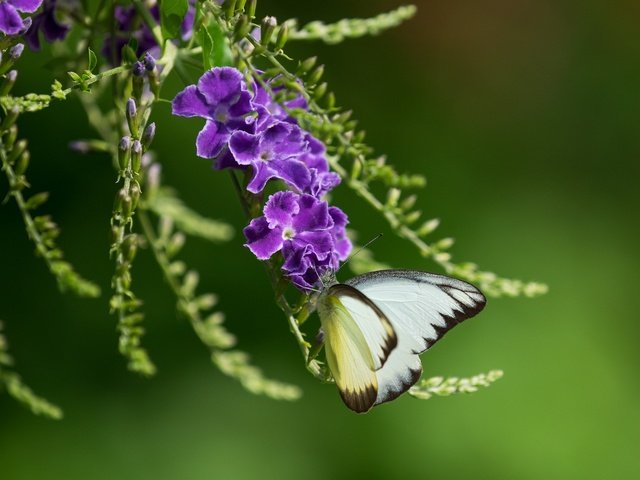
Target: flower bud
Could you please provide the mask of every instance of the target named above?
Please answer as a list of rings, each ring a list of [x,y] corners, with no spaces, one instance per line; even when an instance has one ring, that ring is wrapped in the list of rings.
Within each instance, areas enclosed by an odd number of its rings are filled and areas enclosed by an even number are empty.
[[[147,172],[145,188],[147,198],[152,198],[157,192],[160,184],[160,180],[161,166],[159,163],[154,163],[149,166]]]
[[[289,28],[287,24],[285,23],[279,29],[277,37],[275,46],[276,50],[279,50],[283,48],[286,43],[288,39],[289,32]]]
[[[326,106],[327,110],[331,110],[335,107],[335,103],[336,99],[335,100],[335,95],[333,92],[329,92],[329,93],[326,98]]]
[[[15,142],[13,149],[9,152],[7,160],[8,164],[13,164],[22,154],[26,149],[28,144],[25,138]]]
[[[150,89],[153,94],[155,99],[160,99],[160,82],[156,70],[152,71],[148,72],[148,77],[149,85]]]
[[[152,142],[154,138],[156,130],[156,124],[153,122],[146,126],[142,134],[141,142],[142,144],[143,150],[147,150]]]
[[[135,100],[133,98],[129,98],[126,104],[125,113],[129,129],[133,137],[137,138],[139,134],[139,128],[137,116],[137,109]]]
[[[9,55],[11,59],[15,61],[16,60],[22,55],[24,48],[24,44],[20,43],[19,43],[15,45],[9,50]]]
[[[18,74],[16,70],[10,70],[5,76],[5,78],[0,87],[0,96],[5,96],[10,92],[14,85],[16,81]]]
[[[225,12],[227,17],[232,17],[235,11],[236,1],[237,0],[225,0],[224,5]]]
[[[400,198],[401,192],[399,189],[395,188],[391,188],[388,192],[386,205],[388,208],[392,208],[396,207]]]
[[[307,82],[309,85],[313,85],[317,83],[321,78],[324,72],[324,65],[320,65],[312,72],[311,72],[307,78]]]
[[[17,126],[15,124],[11,126],[11,128],[6,132],[6,136],[3,143],[4,143],[5,150],[10,151],[12,150],[15,142],[17,138],[18,132]]]
[[[131,149],[131,163],[133,172],[138,173],[140,170],[141,166],[142,150],[142,146],[139,140],[134,140]]]
[[[21,35],[27,32],[31,27],[32,23],[32,19],[29,17],[23,19],[23,25],[22,29],[18,32],[18,35]]]
[[[438,228],[440,222],[439,219],[435,218],[425,222],[417,231],[417,234],[422,237],[427,235],[431,233],[436,229]]]
[[[117,205],[118,209],[115,211],[121,211],[125,219],[131,218],[132,208],[132,200],[126,189],[122,188],[119,192],[117,199]]]
[[[315,57],[310,57],[301,62],[299,67],[297,71],[297,75],[300,75],[309,71],[314,67],[317,61],[317,57],[313,56]]]
[[[234,37],[236,41],[238,41],[245,37],[249,32],[251,26],[249,18],[247,15],[241,15],[237,22],[235,26]]]
[[[267,46],[272,36],[277,25],[277,21],[275,17],[271,16],[268,16],[263,19],[261,26],[261,43],[263,46]]]
[[[128,168],[130,155],[131,141],[130,136],[125,136],[121,138],[118,147],[118,164],[122,172]]]
[[[313,95],[315,100],[319,100],[323,97],[327,90],[328,86],[326,82],[323,82],[323,83],[317,86],[314,91]]]
[[[29,165],[30,159],[30,152],[26,149],[19,158],[16,164],[15,171],[16,176],[23,176],[26,171]]]
[[[17,105],[8,110],[5,117],[2,122],[1,126],[3,130],[9,129],[15,122],[20,112],[20,111]]]
[[[130,194],[132,201],[132,209],[134,210],[136,209],[141,195],[141,191],[140,186],[136,183],[135,183],[131,186],[130,190]]]
[[[251,19],[255,17],[255,13],[257,4],[257,0],[248,0],[247,13],[248,17]]]
[[[122,249],[124,258],[126,262],[131,263],[134,259],[137,252],[137,245],[138,247],[137,236],[134,234],[130,234],[125,236],[122,243]]]
[[[145,71],[145,66],[142,62],[138,61],[136,61],[132,66],[132,74],[137,77],[141,77],[144,75]]]
[[[156,66],[156,61],[154,57],[148,52],[146,52],[143,57],[142,61],[144,65],[144,68],[149,72],[154,70]]]

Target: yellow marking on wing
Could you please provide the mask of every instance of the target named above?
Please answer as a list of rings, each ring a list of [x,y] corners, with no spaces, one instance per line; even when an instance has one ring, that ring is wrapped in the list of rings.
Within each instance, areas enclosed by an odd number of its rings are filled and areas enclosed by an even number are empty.
[[[361,331],[338,297],[329,295],[319,303],[318,309],[325,334],[325,346],[327,361],[335,380],[343,400],[348,407],[357,412],[367,412],[375,402],[377,394],[377,382],[372,354]]]

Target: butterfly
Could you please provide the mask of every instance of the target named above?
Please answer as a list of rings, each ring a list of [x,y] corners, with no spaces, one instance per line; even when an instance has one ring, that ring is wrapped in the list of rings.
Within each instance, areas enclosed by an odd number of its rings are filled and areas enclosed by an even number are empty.
[[[487,303],[484,295],[473,285],[450,277],[413,270],[381,270],[357,276],[343,283],[337,283],[334,274],[327,274],[323,279],[323,287],[317,299],[317,310],[320,318],[327,363],[346,407],[358,413],[365,413],[374,406],[395,399],[417,382],[422,373],[422,365],[418,355],[428,349],[455,325],[479,313]]]

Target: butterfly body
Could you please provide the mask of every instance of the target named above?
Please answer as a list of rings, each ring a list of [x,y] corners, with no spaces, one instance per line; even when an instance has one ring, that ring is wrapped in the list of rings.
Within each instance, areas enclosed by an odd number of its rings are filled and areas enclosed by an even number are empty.
[[[343,400],[349,408],[359,413],[364,413],[374,406],[394,399],[407,390],[420,378],[422,367],[418,354],[424,352],[454,326],[481,311],[486,302],[481,292],[470,284],[445,276],[410,270],[382,270],[355,277],[344,283],[337,283],[333,276],[325,278],[324,287],[318,298],[317,307],[325,337],[325,347],[327,362]]]

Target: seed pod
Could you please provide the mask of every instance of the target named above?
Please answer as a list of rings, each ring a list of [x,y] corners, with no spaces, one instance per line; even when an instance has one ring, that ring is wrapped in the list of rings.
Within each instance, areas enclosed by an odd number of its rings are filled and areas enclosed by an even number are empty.
[[[130,190],[130,194],[132,201],[132,210],[134,210],[137,208],[139,200],[141,195],[141,191],[140,186],[136,183],[135,183],[131,186]]]

